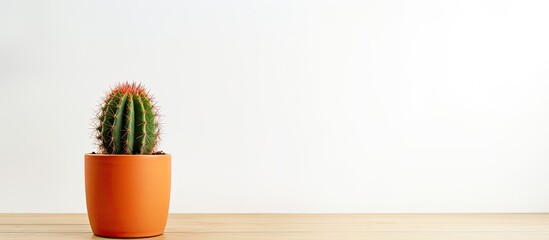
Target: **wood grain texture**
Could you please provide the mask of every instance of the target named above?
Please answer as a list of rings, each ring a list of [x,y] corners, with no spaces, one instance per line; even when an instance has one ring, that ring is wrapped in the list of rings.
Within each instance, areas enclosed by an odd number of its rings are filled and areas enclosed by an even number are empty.
[[[513,239],[549,239],[549,214],[170,214],[165,235],[147,239],[228,240],[236,239],[243,240],[274,240],[283,239],[292,240],[363,239],[378,240],[394,239],[451,240],[458,239],[485,240],[498,239],[502,240]],[[0,214],[0,240],[27,239],[45,240],[54,239],[103,239],[92,234],[85,214]]]

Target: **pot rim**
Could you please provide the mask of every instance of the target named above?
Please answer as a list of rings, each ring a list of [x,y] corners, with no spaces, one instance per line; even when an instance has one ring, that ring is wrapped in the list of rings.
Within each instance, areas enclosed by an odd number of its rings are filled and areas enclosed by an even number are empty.
[[[88,153],[83,154],[86,156],[106,157],[157,157],[166,156],[170,156],[172,155],[167,153],[161,154],[110,154],[94,153],[96,154]]]

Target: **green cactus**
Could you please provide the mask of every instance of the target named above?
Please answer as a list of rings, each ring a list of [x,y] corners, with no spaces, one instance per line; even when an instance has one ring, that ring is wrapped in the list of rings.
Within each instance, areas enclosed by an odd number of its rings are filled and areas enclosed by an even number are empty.
[[[98,141],[100,152],[108,154],[151,154],[154,152],[159,139],[159,135],[158,112],[151,97],[141,84],[131,83],[125,82],[118,85],[109,92],[105,98],[97,116],[96,137]]]

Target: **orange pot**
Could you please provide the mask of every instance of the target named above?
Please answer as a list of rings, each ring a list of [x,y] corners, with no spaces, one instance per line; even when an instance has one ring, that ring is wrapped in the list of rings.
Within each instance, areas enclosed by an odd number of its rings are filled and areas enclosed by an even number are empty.
[[[159,235],[164,232],[169,208],[171,181],[171,155],[167,154],[161,155],[119,155],[97,154],[85,154],[85,179],[88,216],[94,234],[107,237],[147,237]]]

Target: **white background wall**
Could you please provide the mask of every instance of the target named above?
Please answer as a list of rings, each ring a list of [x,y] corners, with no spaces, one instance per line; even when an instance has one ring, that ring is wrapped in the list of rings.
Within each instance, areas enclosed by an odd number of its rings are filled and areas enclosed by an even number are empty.
[[[548,1],[430,1],[159,1],[33,1],[1,0],[0,6],[0,212],[85,212],[83,154],[93,151],[89,122],[104,91],[118,81],[135,80],[144,83],[156,96],[164,116],[165,132],[162,150],[173,154],[172,212],[549,212],[549,5]]]

